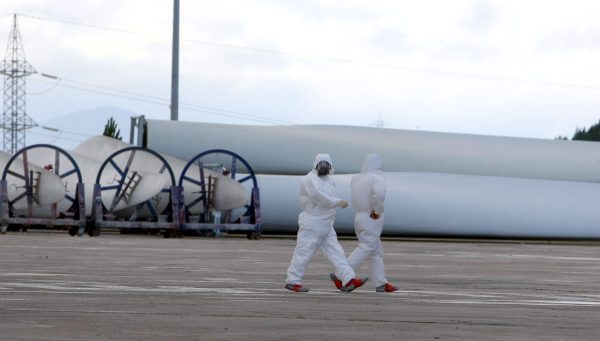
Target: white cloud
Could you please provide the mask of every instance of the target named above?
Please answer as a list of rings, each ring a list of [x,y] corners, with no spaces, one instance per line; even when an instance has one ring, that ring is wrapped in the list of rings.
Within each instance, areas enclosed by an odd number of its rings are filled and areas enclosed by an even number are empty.
[[[301,123],[338,123],[365,125],[375,120],[379,113],[396,128],[416,128],[448,131],[552,138],[557,135],[571,135],[575,127],[595,123],[600,115],[596,110],[599,102],[600,54],[600,5],[593,1],[569,1],[434,0],[414,1],[315,0],[297,1],[236,0],[222,2],[181,0],[181,30],[180,101]],[[38,70],[74,80],[168,99],[170,92],[172,1],[63,0],[59,2],[35,0],[15,0],[3,5],[0,20],[0,39],[7,36],[13,11],[40,18],[22,17],[20,23],[27,57]],[[160,105],[62,87],[65,83],[44,95],[30,96],[28,104],[35,119],[41,121],[60,114],[87,108],[111,105],[156,117],[168,118],[168,107],[163,101]],[[232,122],[228,117],[180,109],[180,118]],[[48,89],[52,84],[28,81],[31,92]],[[549,83],[580,85],[593,87],[563,86]]]

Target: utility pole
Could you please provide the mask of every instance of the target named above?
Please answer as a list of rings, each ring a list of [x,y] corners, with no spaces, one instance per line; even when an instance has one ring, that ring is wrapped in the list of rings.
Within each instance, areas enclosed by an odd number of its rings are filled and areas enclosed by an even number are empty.
[[[0,74],[4,75],[4,110],[0,126],[3,130],[3,151],[13,154],[26,145],[26,130],[35,126],[35,122],[26,114],[26,77],[37,72],[32,65],[27,62],[25,56],[20,34],[17,24],[17,17],[14,13],[13,25],[10,33],[5,57],[0,67]]]
[[[172,68],[171,91],[171,103],[170,107],[171,115],[171,120],[176,121],[178,120],[178,94],[179,72],[179,0],[174,0],[173,27],[172,55]]]

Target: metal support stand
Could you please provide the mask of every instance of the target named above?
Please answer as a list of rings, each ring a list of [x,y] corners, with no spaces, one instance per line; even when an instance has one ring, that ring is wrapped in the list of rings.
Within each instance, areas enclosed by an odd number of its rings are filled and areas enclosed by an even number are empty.
[[[106,159],[99,169],[94,187],[92,213],[93,226],[88,229],[89,236],[98,236],[103,228],[119,229],[124,232],[128,229],[163,230],[165,239],[180,236],[180,202],[182,198],[182,188],[175,185],[175,179],[169,163],[159,154],[149,149],[141,147],[128,147],[115,152]],[[136,205],[134,210],[129,219],[115,219],[113,209],[120,200],[125,200],[132,194],[139,180],[138,171],[132,169],[134,164],[133,160],[138,152],[149,153],[160,160],[162,165],[157,171],[160,175],[166,170],[171,181],[170,189],[161,191],[169,193],[170,205],[161,213],[153,204],[151,199]],[[114,168],[118,174],[117,185],[101,186],[100,180],[105,169],[109,165]],[[102,195],[103,191],[109,191],[113,193],[112,203],[107,207],[103,206]],[[118,165],[116,161],[118,155],[129,152],[126,165]],[[142,220],[137,217],[143,209],[147,209],[151,216],[146,220]]]
[[[169,210],[177,214],[168,214],[158,215],[154,217],[153,221],[125,220],[117,220],[114,216],[104,209],[102,202],[102,190],[100,185],[96,184],[94,188],[92,215],[93,226],[90,227],[87,232],[91,236],[99,236],[103,228],[122,229],[130,229],[134,228],[145,229],[153,229],[164,230],[164,237],[169,238],[178,237],[180,234],[180,220],[179,210],[181,194],[181,188],[177,186],[172,186],[170,192],[171,204]],[[146,204],[141,204],[142,207]]]
[[[19,227],[24,231],[31,227],[58,228],[68,227],[68,233],[72,236],[82,236],[85,232],[86,223],[83,187],[82,182],[77,185],[79,193],[75,204],[79,207],[74,214],[74,218],[35,218],[30,215],[23,217],[19,217],[11,216],[10,209],[10,203],[7,197],[7,182],[1,179],[0,184],[0,233],[6,233],[9,225]]]
[[[238,155],[230,151],[219,149],[204,152],[196,156],[190,160],[183,170],[179,180],[179,184],[182,188],[187,181],[192,189],[193,185],[199,188],[200,197],[190,202],[181,199],[181,232],[194,231],[198,233],[211,233],[216,237],[221,237],[223,233],[234,232],[241,232],[246,233],[249,239],[259,239],[261,235],[262,229],[260,214],[260,203],[259,190],[254,172],[248,163]],[[231,162],[227,171],[231,178],[236,180],[241,183],[252,180],[253,186],[251,192],[251,203],[245,206],[246,210],[236,221],[230,221],[231,211],[225,212],[224,222],[219,221],[210,221],[210,210],[212,206],[211,199],[211,193],[210,178],[206,181],[204,169],[208,164],[202,160],[212,157],[224,157]],[[199,179],[193,174],[188,175],[188,171],[193,164],[197,164],[199,168]],[[241,179],[237,180],[238,172],[238,162],[244,166],[247,173]],[[203,209],[201,214],[195,215],[190,213],[193,206],[201,204]]]
[[[38,144],[23,148],[13,155],[4,168],[0,182],[0,233],[6,233],[9,225],[25,231],[30,227],[49,228],[68,228],[68,232],[72,236],[76,235],[81,236],[85,231],[86,224],[84,187],[79,167],[73,158],[65,151],[60,148],[46,144]],[[54,174],[64,181],[70,177],[77,177],[76,193],[74,198],[67,194],[63,200],[68,200],[73,203],[66,212],[57,212],[56,204],[51,205],[52,218],[33,218],[33,205],[37,202],[39,174],[37,181],[33,171],[28,168],[28,151],[38,148],[54,150],[54,155],[47,154],[52,157]],[[23,182],[24,192],[11,202],[8,197],[8,176],[15,181]],[[27,203],[27,212],[18,214],[13,209],[13,204],[24,199]],[[10,169],[14,162],[23,162],[23,175]],[[61,154],[69,161],[72,167],[60,167],[60,158]]]

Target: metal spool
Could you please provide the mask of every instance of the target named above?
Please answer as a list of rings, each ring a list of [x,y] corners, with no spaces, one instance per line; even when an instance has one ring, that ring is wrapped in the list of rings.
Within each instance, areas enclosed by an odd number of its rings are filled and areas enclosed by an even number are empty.
[[[63,222],[55,225],[72,225],[68,232],[72,235],[78,234],[83,235],[83,226],[78,225],[85,225],[85,211],[82,178],[79,166],[69,153],[58,147],[47,144],[35,144],[23,148],[16,152],[9,160],[2,174],[2,180],[5,184],[9,180],[25,190],[13,200],[7,199],[11,217],[15,215],[12,207],[20,201],[25,200],[27,204],[26,218],[33,222],[38,220],[47,225],[53,225],[59,221],[51,219],[33,219],[33,204],[39,201],[38,184],[40,175],[29,168],[28,156],[34,149],[37,154],[36,161],[37,165],[53,173],[60,178],[65,186],[69,181],[78,183],[76,193],[66,193],[64,199],[72,203],[65,212],[59,212],[56,203],[51,205],[51,213],[53,218],[64,217],[72,217],[79,220],[72,224]],[[22,173],[14,171],[16,162],[22,162]],[[26,232],[28,224],[22,224],[21,229]]]
[[[252,183],[250,204],[245,205],[245,212],[235,221],[231,221],[231,211],[225,212],[224,219],[224,224],[228,226],[230,230],[235,230],[235,224],[245,223],[248,224],[253,224],[257,227],[248,233],[249,238],[256,239],[260,237],[260,229],[259,190],[255,174],[251,166],[239,155],[226,149],[213,149],[201,153],[192,158],[185,166],[179,178],[179,187],[189,189],[194,187],[199,189],[200,195],[199,197],[189,202],[183,202],[185,218],[184,221],[189,222],[190,218],[190,210],[197,205],[202,205],[204,213],[199,216],[199,222],[205,224],[211,222],[209,209],[211,207],[210,188],[211,184],[207,181],[204,173],[204,169],[208,169],[228,176],[240,183],[250,182]],[[192,174],[189,172],[191,165],[197,165],[199,170],[199,174]]]
[[[170,188],[161,190],[161,193],[167,193],[169,198],[169,203],[165,205],[159,205],[157,200],[150,199],[136,205],[128,220],[119,224],[124,228],[130,227],[134,228],[142,225],[133,223],[145,208],[150,214],[152,222],[159,222],[164,216],[173,218],[172,191],[176,184],[174,174],[169,164],[161,155],[154,151],[146,148],[136,146],[132,146],[117,151],[112,154],[102,163],[97,174],[95,184],[95,192],[98,191],[94,196],[94,213],[96,216],[96,224],[98,224],[98,215],[106,217],[110,217],[119,201],[126,200],[133,190],[141,177],[136,169],[132,169],[136,155],[141,152],[150,154],[156,158],[158,167],[154,169],[143,168],[143,172],[150,172],[155,171],[159,174],[164,174],[166,170],[170,183]],[[104,173],[111,167],[117,174],[110,185],[101,184],[101,180]],[[110,207],[105,207],[101,200],[97,199],[101,193],[112,192],[112,197]],[[154,225],[143,225],[145,228],[164,228],[164,225],[158,224]],[[117,227],[109,224],[104,224],[104,226],[111,227]],[[99,214],[100,206],[102,211]]]

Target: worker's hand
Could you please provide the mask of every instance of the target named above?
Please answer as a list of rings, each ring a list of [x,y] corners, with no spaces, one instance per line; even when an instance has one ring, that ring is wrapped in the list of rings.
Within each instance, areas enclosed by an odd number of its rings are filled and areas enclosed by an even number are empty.
[[[376,220],[381,216],[374,211],[374,210],[371,210],[370,217],[371,218],[375,220]]]
[[[342,209],[347,207],[348,206],[348,202],[345,200],[341,200],[338,204],[339,207],[342,208]]]

